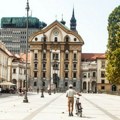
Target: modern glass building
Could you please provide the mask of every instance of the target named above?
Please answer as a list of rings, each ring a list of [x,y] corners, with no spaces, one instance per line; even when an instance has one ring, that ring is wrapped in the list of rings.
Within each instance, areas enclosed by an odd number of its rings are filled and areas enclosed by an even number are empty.
[[[24,53],[26,49],[26,22],[27,18],[25,17],[3,17],[2,19],[1,17],[1,21],[0,36],[0,40],[6,44],[6,47],[10,52],[19,54],[20,53]],[[29,17],[28,20],[28,36],[29,36],[34,33],[40,30],[46,26],[47,26],[47,24],[43,22],[39,21],[39,19],[35,17]]]

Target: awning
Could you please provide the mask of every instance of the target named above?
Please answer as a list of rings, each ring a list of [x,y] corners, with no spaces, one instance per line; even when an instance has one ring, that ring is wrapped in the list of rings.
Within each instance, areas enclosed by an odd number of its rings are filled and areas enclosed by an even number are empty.
[[[12,84],[14,83],[7,81],[3,81],[5,82],[0,83],[1,86],[10,86],[15,85],[17,84]]]

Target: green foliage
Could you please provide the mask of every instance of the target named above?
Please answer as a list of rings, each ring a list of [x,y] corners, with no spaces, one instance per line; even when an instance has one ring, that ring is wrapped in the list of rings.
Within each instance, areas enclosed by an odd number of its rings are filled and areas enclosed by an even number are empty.
[[[109,16],[108,21],[108,40],[107,49],[106,56],[107,60],[106,75],[107,80],[111,81],[109,82],[115,84],[120,84],[120,6],[116,7],[118,8],[115,8]]]

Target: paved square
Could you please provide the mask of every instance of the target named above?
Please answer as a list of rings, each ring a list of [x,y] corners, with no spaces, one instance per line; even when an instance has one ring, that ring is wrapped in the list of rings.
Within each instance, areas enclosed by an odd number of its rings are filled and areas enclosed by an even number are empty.
[[[49,96],[46,92],[44,95],[46,97],[42,98],[41,99],[41,94],[39,94],[32,92],[34,93],[28,93],[28,97],[29,103],[23,103],[24,96],[10,95],[1,95],[0,98],[0,120],[80,120],[78,119],[85,120],[120,120],[120,96],[111,95],[103,94],[88,94],[82,93],[82,95],[80,99],[82,104],[83,110],[83,114],[82,118],[78,117],[75,113],[75,106],[74,109],[74,115],[73,117],[69,117],[68,115],[67,106],[67,97],[66,99],[65,93],[58,93],[50,95]]]

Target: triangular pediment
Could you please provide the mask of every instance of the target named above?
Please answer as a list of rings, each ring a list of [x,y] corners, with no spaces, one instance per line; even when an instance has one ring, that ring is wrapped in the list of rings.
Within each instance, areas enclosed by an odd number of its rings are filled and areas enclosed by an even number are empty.
[[[77,40],[83,44],[84,44],[84,42],[80,35],[76,32],[72,31],[64,25],[58,21],[57,20],[55,21],[51,24],[43,29],[35,33],[30,37],[29,42],[36,41],[41,41],[44,36],[46,36],[48,40],[52,39],[54,33],[55,36],[57,36],[57,30],[59,33],[59,38],[63,39],[62,40],[67,36],[69,36],[77,38]]]

